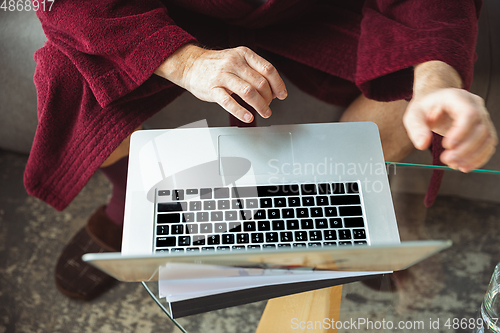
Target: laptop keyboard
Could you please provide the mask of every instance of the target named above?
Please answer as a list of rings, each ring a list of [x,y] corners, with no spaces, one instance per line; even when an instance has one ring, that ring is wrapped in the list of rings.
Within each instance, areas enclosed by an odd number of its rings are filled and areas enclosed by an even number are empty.
[[[158,190],[156,194],[156,221],[154,248],[156,252],[184,253],[188,252],[223,251],[319,247],[367,244],[368,238],[364,218],[360,187],[357,182],[279,185],[165,190]]]

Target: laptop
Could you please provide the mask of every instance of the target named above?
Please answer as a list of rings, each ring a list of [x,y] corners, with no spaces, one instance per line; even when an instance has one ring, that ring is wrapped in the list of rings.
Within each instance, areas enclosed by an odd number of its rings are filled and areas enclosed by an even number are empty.
[[[122,281],[142,281],[158,279],[158,268],[169,263],[186,263],[265,268],[288,268],[307,267],[317,269],[362,271],[392,271],[406,268],[451,245],[451,241],[400,242],[383,154],[377,126],[371,122],[286,125],[252,128],[223,127],[210,129],[205,122],[198,122],[179,129],[137,131],[131,137],[125,211],[122,253],[87,254],[82,258]]]

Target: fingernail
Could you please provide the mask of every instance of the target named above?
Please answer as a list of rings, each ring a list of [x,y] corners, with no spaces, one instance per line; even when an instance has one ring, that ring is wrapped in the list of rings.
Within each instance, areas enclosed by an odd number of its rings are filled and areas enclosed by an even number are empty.
[[[244,121],[249,122],[250,122],[251,118],[252,120],[252,115],[250,113],[246,113],[244,116]]]
[[[270,108],[269,108],[265,111],[264,116],[266,118],[270,117],[272,113]]]
[[[278,94],[278,98],[281,100],[285,99],[287,96],[287,92],[288,91],[284,90],[282,91]]]

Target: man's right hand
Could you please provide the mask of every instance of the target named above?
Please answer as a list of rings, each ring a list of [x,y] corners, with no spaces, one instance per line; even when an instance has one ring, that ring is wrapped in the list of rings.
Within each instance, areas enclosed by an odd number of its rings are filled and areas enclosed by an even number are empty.
[[[200,100],[217,103],[226,110],[240,120],[247,123],[254,121],[251,113],[235,101],[231,95],[233,93],[241,97],[245,102],[251,106],[265,119],[272,115],[269,105],[274,98],[285,99],[287,95],[285,84],[273,65],[248,48],[240,47],[218,51],[204,49],[192,44],[188,44],[181,47],[162,63],[154,73],[165,78],[189,91]]]

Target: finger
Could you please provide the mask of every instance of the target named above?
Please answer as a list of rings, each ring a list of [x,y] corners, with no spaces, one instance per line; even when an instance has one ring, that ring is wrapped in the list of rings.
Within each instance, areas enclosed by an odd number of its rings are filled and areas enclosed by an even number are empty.
[[[271,111],[268,105],[264,99],[259,93],[255,87],[248,82],[233,74],[229,74],[224,77],[225,87],[239,96],[248,104],[254,108],[262,117],[267,118],[271,116]]]
[[[278,72],[274,66],[269,62],[261,57],[251,50],[247,48],[241,48],[240,51],[243,52],[245,59],[249,65],[251,67],[264,77],[268,82],[274,96],[278,97],[281,101],[287,97],[287,91],[284,83]]]
[[[432,133],[427,123],[426,116],[422,109],[420,109],[417,105],[410,103],[403,117],[403,122],[409,137],[415,147],[420,150],[424,150],[428,148],[431,142],[432,138]]]
[[[481,168],[485,164],[486,164],[496,151],[495,146],[490,143],[483,145],[483,149],[473,154],[467,161],[467,162],[462,164],[458,166],[458,169],[463,172],[469,172],[475,169]]]
[[[463,165],[465,163],[470,159],[470,156],[476,155],[478,151],[482,150],[484,146],[491,137],[491,136],[488,130],[485,125],[480,125],[475,127],[475,128],[469,137],[464,141],[453,149],[448,149],[443,157],[446,164],[455,163],[459,165]]]
[[[212,89],[212,96],[215,102],[217,103],[227,111],[241,121],[246,122],[244,123],[249,123],[253,121],[253,116],[251,112],[250,112],[235,101],[225,89],[217,87],[217,88]]]
[[[267,79],[260,74],[252,68],[246,65],[243,69],[237,72],[237,75],[245,81],[249,83],[256,88],[259,93],[263,98],[268,105],[271,103],[274,97],[272,90]]]

